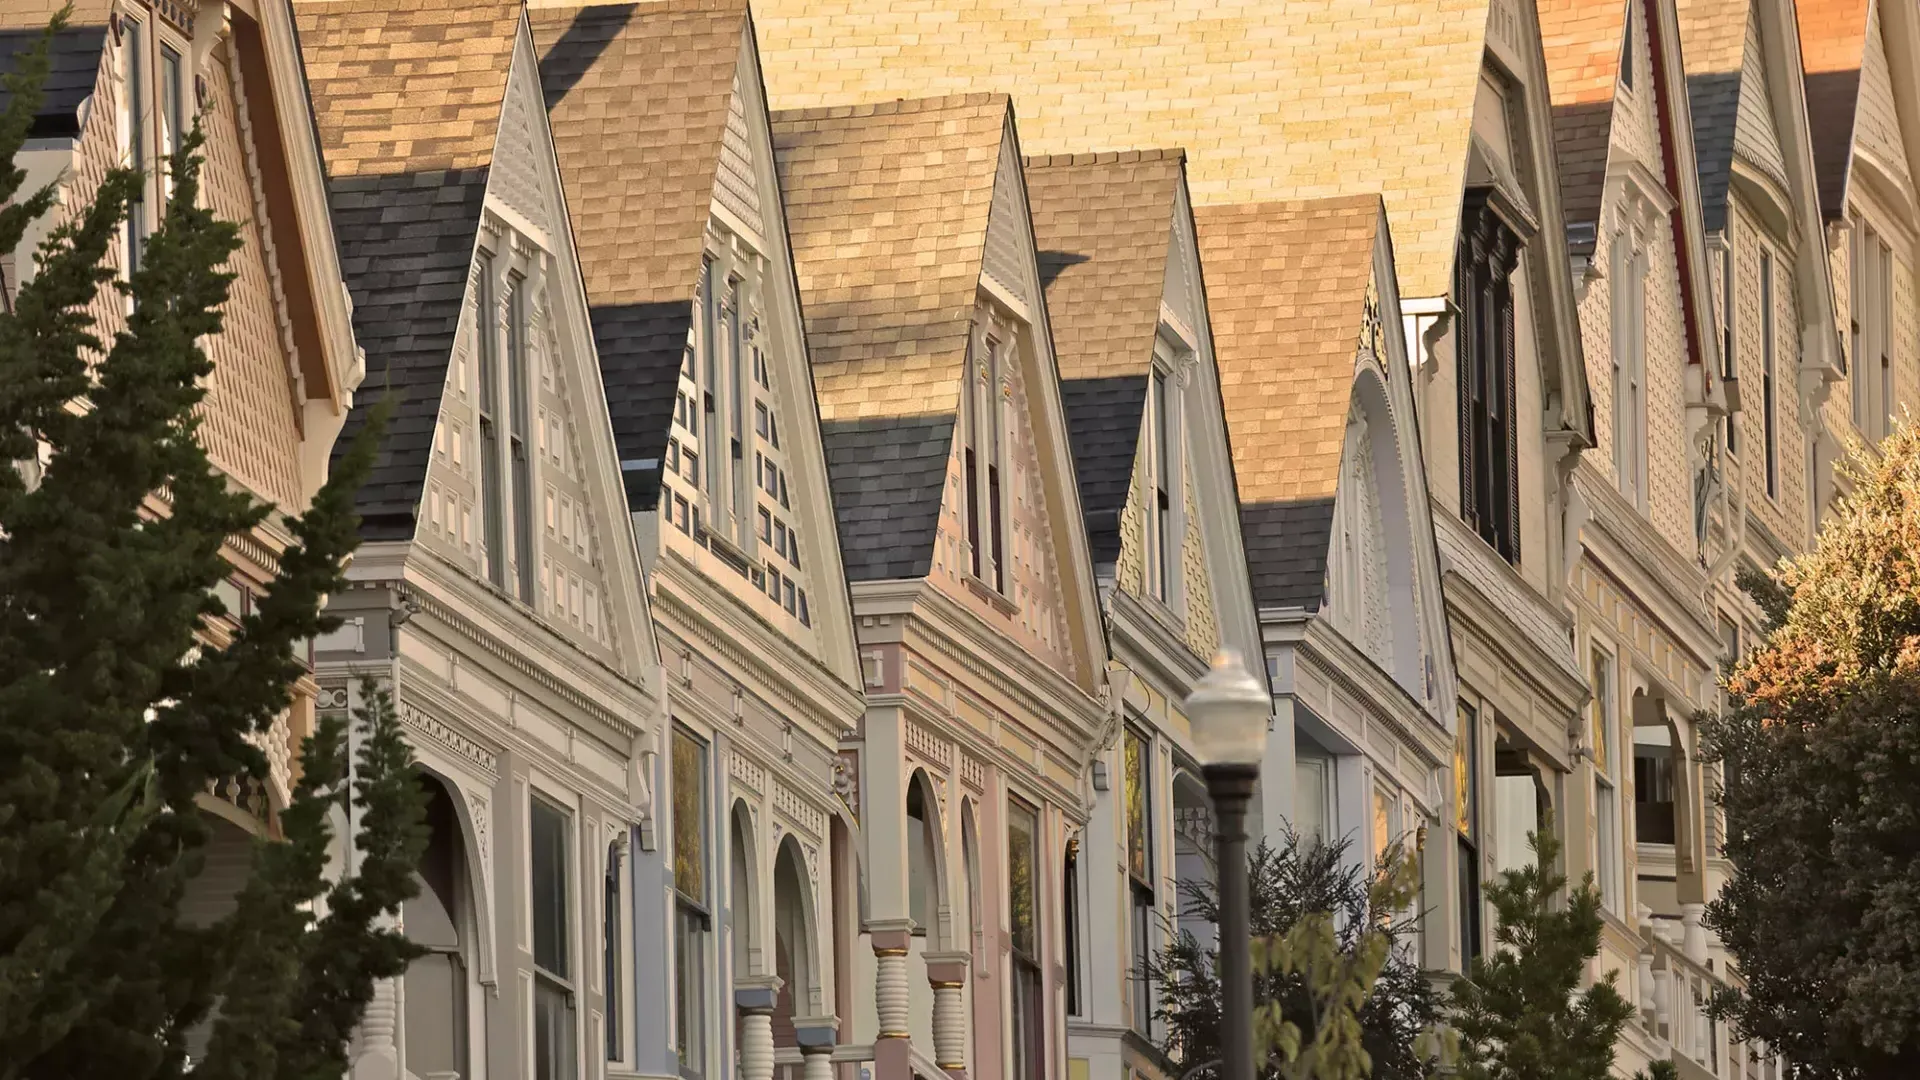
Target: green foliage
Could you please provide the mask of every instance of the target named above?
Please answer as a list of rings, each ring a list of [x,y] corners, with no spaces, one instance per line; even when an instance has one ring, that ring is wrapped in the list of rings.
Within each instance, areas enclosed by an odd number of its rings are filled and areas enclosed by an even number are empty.
[[[1409,937],[1414,923],[1404,919],[1381,922],[1374,914],[1398,909],[1379,906],[1362,868],[1347,860],[1347,842],[1334,845],[1305,844],[1289,831],[1277,847],[1263,841],[1248,856],[1251,932],[1258,939],[1282,938],[1319,913],[1335,913],[1326,923],[1334,932],[1332,947],[1345,955],[1362,952],[1376,936],[1392,936],[1397,946]],[[1370,1058],[1377,1080],[1410,1080],[1425,1075],[1428,1056],[1419,1044],[1421,1033],[1437,1020],[1438,1008],[1433,988],[1406,948],[1390,948],[1357,1012],[1361,1046]],[[1188,1067],[1220,1058],[1220,987],[1216,971],[1217,950],[1181,931],[1155,959],[1152,968],[1159,1004],[1156,1016],[1165,1026],[1164,1050]],[[1255,972],[1253,994],[1256,1007],[1274,1009],[1303,1029],[1308,1042],[1318,1037],[1308,976],[1276,964]],[[1183,913],[1211,924],[1219,921],[1218,897],[1210,881],[1181,882]],[[1270,1060],[1262,1076],[1274,1080],[1283,1076],[1278,1060]],[[1369,932],[1383,926],[1386,935]]]
[[[116,278],[112,250],[141,177],[130,169],[111,170],[87,206],[51,232],[9,311],[0,312],[0,457],[22,465],[0,469],[0,1077],[170,1077],[184,1073],[186,1032],[218,1012],[212,1052],[199,1075],[318,1077],[343,1071],[346,1035],[375,977],[401,971],[409,948],[374,922],[407,896],[424,820],[410,763],[391,718],[374,712],[349,785],[342,724],[325,724],[305,744],[300,794],[281,818],[285,844],[261,844],[239,910],[208,928],[181,924],[180,901],[201,866],[210,828],[197,802],[217,782],[267,775],[257,740],[290,705],[292,684],[306,671],[295,650],[333,624],[319,612],[358,539],[351,495],[371,466],[375,434],[360,439],[302,515],[281,522],[294,539],[252,611],[232,618],[213,591],[231,572],[221,548],[271,515],[212,469],[197,434],[209,361],[200,344],[220,331],[239,231],[201,206],[197,129],[168,164],[172,194],[129,282]],[[10,78],[0,129],[0,250],[15,250],[29,225],[52,206],[51,188],[20,196],[24,173],[13,164],[39,103],[50,43],[64,12]],[[355,873],[329,888],[323,876],[332,808],[352,799],[366,856]],[[111,341],[100,340],[93,311],[102,297],[131,311]],[[230,618],[230,635],[208,637],[208,620]]]
[[[1391,927],[1392,913],[1406,910],[1419,893],[1419,863],[1396,846],[1378,877],[1369,884],[1367,909],[1375,917],[1342,929],[1342,916],[1331,911],[1309,912],[1284,933],[1253,939],[1252,962],[1256,977],[1291,976],[1304,990],[1304,1008],[1290,1008],[1271,998],[1255,1005],[1254,1026],[1255,1059],[1270,1064],[1283,1080],[1363,1080],[1376,1074],[1374,1062],[1365,1045],[1362,1015],[1384,968],[1394,958],[1395,932]],[[1427,1075],[1453,1056],[1452,1041],[1427,1029],[1417,1034],[1408,1050],[1415,1075]]]
[[[1561,904],[1555,901],[1568,882],[1557,866],[1561,846],[1548,819],[1529,839],[1536,856],[1534,864],[1502,875],[1485,890],[1498,915],[1495,950],[1474,960],[1470,971],[1453,985],[1448,1022],[1461,1038],[1461,1075],[1469,1080],[1606,1080],[1610,1075],[1616,1039],[1635,1011],[1616,989],[1613,972],[1603,981],[1581,989],[1586,964],[1598,954],[1602,927],[1599,896],[1590,874]]]
[[[1791,1061],[1799,1077],[1870,1079],[1914,1076],[1920,1052],[1920,944],[1912,930],[1920,912],[1920,663],[1920,434],[1904,425],[1881,444],[1878,460],[1858,453],[1851,464],[1856,486],[1824,528],[1815,550],[1775,568],[1767,584],[1783,600],[1767,638],[1739,662],[1728,678],[1729,706],[1724,716],[1700,718],[1705,757],[1722,765],[1721,801],[1729,824],[1723,850],[1734,870],[1705,919],[1735,959],[1744,987],[1717,997],[1712,1008],[1742,1036],[1763,1041]]]

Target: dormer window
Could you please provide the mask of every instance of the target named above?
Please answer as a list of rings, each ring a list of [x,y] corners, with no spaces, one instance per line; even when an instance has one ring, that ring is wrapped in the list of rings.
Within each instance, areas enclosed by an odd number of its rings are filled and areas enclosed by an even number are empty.
[[[482,247],[476,259],[475,352],[478,384],[475,395],[480,461],[481,562],[483,575],[496,587],[530,606],[536,604],[535,504],[531,446],[531,380],[528,278],[520,269],[503,269],[494,252]]]
[[[974,579],[1002,597],[1006,596],[1004,489],[1002,482],[1009,387],[1006,366],[1010,361],[1010,339],[1002,336],[1002,326],[984,327],[974,335],[967,386],[963,395],[960,423],[962,427],[965,530],[970,551],[969,570]]]

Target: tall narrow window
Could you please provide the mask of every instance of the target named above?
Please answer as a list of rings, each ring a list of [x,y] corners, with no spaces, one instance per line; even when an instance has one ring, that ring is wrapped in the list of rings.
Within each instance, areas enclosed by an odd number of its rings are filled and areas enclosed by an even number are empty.
[[[1455,791],[1455,819],[1458,848],[1458,897],[1461,962],[1463,971],[1482,950],[1480,871],[1478,847],[1478,760],[1477,715],[1471,707],[1461,703],[1458,709],[1454,769]]]
[[[1619,490],[1638,508],[1646,507],[1645,346],[1644,311],[1646,260],[1634,247],[1632,235],[1624,230],[1614,235],[1611,251],[1614,284],[1611,299],[1613,373],[1614,466]]]
[[[171,156],[178,151],[184,136],[184,102],[182,58],[178,52],[170,47],[163,45],[160,49],[160,112],[162,151],[169,160],[159,171],[160,181],[159,190],[163,200],[171,197],[173,182],[171,170]]]
[[[1519,257],[1519,238],[1491,207],[1489,190],[1477,189],[1470,192],[1456,263],[1456,292],[1463,310],[1458,322],[1457,347],[1461,444],[1461,511],[1464,520],[1508,562],[1519,561],[1517,431],[1515,409],[1514,308],[1510,278]]]
[[[1007,592],[1005,576],[1005,524],[1003,520],[1002,457],[1006,443],[1006,395],[1003,391],[1004,344],[990,338],[988,342],[989,381],[988,388],[988,401],[990,424],[986,434],[989,450],[987,461],[987,496],[992,560],[991,583],[995,591],[1003,594]]]
[[[1722,379],[1735,380],[1738,376],[1737,357],[1735,349],[1735,262],[1732,241],[1732,230],[1730,222],[1726,234],[1726,244],[1722,252],[1721,332],[1722,366]],[[1725,445],[1729,455],[1738,454],[1737,427],[1736,417],[1730,415],[1725,420]]]
[[[1305,746],[1298,746],[1296,753],[1296,786],[1294,795],[1295,813],[1293,824],[1303,843],[1309,846],[1326,844],[1330,833],[1333,766],[1332,759],[1319,752],[1309,752]]]
[[[535,1080],[571,1080],[575,1073],[574,1030],[574,994],[569,952],[570,934],[568,871],[568,820],[565,812],[536,797],[531,802],[529,826],[534,974]]]
[[[690,1080],[699,1080],[706,1075],[707,999],[706,967],[711,916],[706,890],[708,858],[706,748],[682,730],[674,730],[671,774],[673,811],[673,885],[675,896],[674,1006],[675,1046],[679,1056],[680,1074]]]
[[[1625,90],[1632,91],[1635,83],[1635,39],[1637,35],[1634,25],[1633,12],[1630,4],[1627,16],[1620,63],[1620,83]]]
[[[982,543],[980,473],[983,464],[979,417],[985,405],[979,385],[985,374],[974,371],[979,361],[970,356],[964,381],[960,421],[963,431],[963,468],[965,525],[970,556],[970,571],[974,578],[983,580],[986,554]]]
[[[622,1056],[625,999],[623,992],[623,952],[623,845],[614,841],[608,847],[605,878],[603,886],[603,984],[605,988],[605,1052],[607,1061],[620,1061]]]
[[[509,401],[509,455],[511,472],[514,549],[517,571],[515,582],[518,598],[529,605],[534,602],[535,559],[533,549],[534,517],[529,439],[528,367],[527,362],[527,319],[524,281],[518,274],[509,276],[507,305],[509,321],[507,331],[507,386]]]
[[[722,469],[722,435],[718,421],[719,363],[717,343],[718,333],[718,307],[713,263],[710,258],[703,261],[699,289],[699,315],[696,321],[696,364],[698,372],[699,400],[695,404],[704,426],[702,451],[707,467],[698,482],[701,491],[712,499],[716,491],[715,475]]]
[[[475,325],[478,383],[477,397],[482,481],[483,561],[487,578],[500,588],[506,587],[505,504],[497,418],[501,394],[497,339],[499,314],[495,298],[492,254],[482,250],[479,255],[478,293]]]
[[[147,117],[146,35],[144,23],[133,19],[123,19],[124,45],[126,52],[125,80],[129,121],[127,143],[128,166],[143,170],[149,167],[146,133]],[[149,211],[145,197],[146,184],[136,184],[130,196],[125,229],[125,271],[129,279],[139,268],[145,240],[149,229],[148,221]]]
[[[1008,828],[1008,879],[1012,973],[1012,1080],[1044,1080],[1046,1023],[1042,981],[1042,957],[1039,919],[1041,886],[1038,850],[1039,824],[1036,811],[1015,799],[1007,802]]]
[[[722,315],[722,336],[720,347],[724,350],[729,410],[728,450],[729,454],[729,489],[727,493],[730,537],[741,549],[751,552],[753,541],[752,497],[758,483],[747,472],[748,409],[747,404],[748,387],[743,332],[742,279],[730,275]]]
[[[1062,885],[1063,913],[1063,926],[1066,949],[1066,983],[1067,1011],[1069,1016],[1083,1016],[1084,998],[1081,988],[1081,951],[1080,942],[1081,926],[1079,892],[1078,838],[1069,841],[1064,861]]]
[[[1622,915],[1621,868],[1622,855],[1618,819],[1618,803],[1613,777],[1613,732],[1615,721],[1615,702],[1612,660],[1606,652],[1597,648],[1592,650],[1590,675],[1593,697],[1590,707],[1590,738],[1595,777],[1596,867],[1602,901],[1607,910]]]
[[[1893,309],[1893,288],[1894,266],[1892,250],[1883,240],[1877,246],[1877,269],[1875,283],[1878,391],[1875,413],[1876,426],[1874,438],[1884,438],[1892,431],[1894,380],[1892,360],[1894,348]]]
[[[1152,843],[1153,833],[1151,747],[1146,737],[1129,727],[1123,735],[1127,860],[1130,887],[1131,937],[1131,1008],[1133,1029],[1143,1034],[1149,1033],[1153,1012],[1152,980],[1150,976],[1155,897]]]
[[[1774,264],[1770,250],[1763,248],[1760,253],[1759,284],[1762,375],[1763,449],[1767,496],[1777,498],[1779,491],[1779,477],[1775,358],[1776,354],[1773,279]]]
[[[1872,245],[1871,230],[1856,216],[1850,235],[1850,253],[1849,300],[1850,320],[1847,352],[1851,355],[1850,385],[1852,421],[1861,432],[1867,433],[1872,409],[1870,399],[1870,366],[1868,362],[1867,329],[1870,321],[1869,301],[1874,292],[1870,278],[1870,265],[1866,253]]]
[[[1166,373],[1156,368],[1151,375],[1151,398],[1149,404],[1150,442],[1150,467],[1148,512],[1148,582],[1151,595],[1165,602],[1171,595],[1176,554],[1172,526],[1172,492],[1173,484],[1172,425],[1170,421],[1170,398]]]

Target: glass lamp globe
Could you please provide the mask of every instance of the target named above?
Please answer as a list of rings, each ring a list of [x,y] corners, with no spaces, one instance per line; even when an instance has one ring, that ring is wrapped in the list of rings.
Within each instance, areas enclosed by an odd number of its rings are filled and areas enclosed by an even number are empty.
[[[1200,680],[1186,700],[1184,709],[1192,726],[1195,754],[1202,766],[1223,765],[1256,766],[1264,759],[1272,704],[1268,689],[1247,670],[1236,650],[1224,648],[1213,657],[1208,674]]]

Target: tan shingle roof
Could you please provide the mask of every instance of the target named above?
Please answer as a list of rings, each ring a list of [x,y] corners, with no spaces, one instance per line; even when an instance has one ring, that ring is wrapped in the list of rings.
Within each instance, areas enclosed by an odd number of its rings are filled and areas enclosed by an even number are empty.
[[[519,4],[494,0],[298,0],[297,19],[317,123],[330,178],[483,167],[490,163],[512,54]]]
[[[537,7],[529,12],[541,69],[541,79],[586,290],[620,461],[659,462],[675,402],[671,386],[682,363],[732,93],[738,69],[747,23],[745,0],[666,0],[656,3]],[[660,473],[655,469],[625,469],[630,503],[637,511],[655,506]]]
[[[1795,6],[1805,78],[1806,100],[1822,211],[1829,220],[1843,216],[1869,19],[1868,0],[1800,0]]]
[[[1627,7],[1625,0],[1539,0],[1538,9],[1547,70],[1564,213],[1569,222],[1589,222],[1598,219],[1611,133],[1612,107],[1624,38]]]
[[[1109,562],[1119,554],[1119,521],[1130,489],[1165,281],[1177,197],[1184,180],[1184,152],[1177,149],[1031,157],[1026,164],[1028,193],[1081,501],[1096,564]]]
[[[930,559],[997,171],[1011,106],[1006,96],[986,94],[774,113],[774,137],[813,360],[817,393],[848,575],[854,580],[925,575]]]
[[[1188,150],[1193,198],[1202,205],[1387,191],[1404,287],[1410,297],[1440,296],[1449,292],[1470,126],[1488,31],[1490,0],[1158,0],[1150,4],[952,0],[906,7],[886,0],[761,0],[756,5],[770,90],[776,107],[880,100],[947,90],[992,90],[1014,94],[1019,106],[1022,145],[1032,153],[1181,145]]]
[[[520,6],[511,0],[299,0],[295,12],[321,144],[341,270],[352,298],[355,334],[368,359],[365,387],[339,441],[344,447],[370,407],[389,393],[398,401],[380,456],[357,501],[367,539],[407,539],[414,533],[427,463],[471,263],[518,26]]]
[[[1255,599],[1259,605],[1317,607],[1322,592],[1328,540],[1353,378],[1382,207],[1377,195],[1197,208],[1196,218],[1212,328],[1242,510],[1242,525]]]

